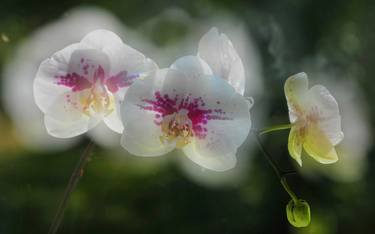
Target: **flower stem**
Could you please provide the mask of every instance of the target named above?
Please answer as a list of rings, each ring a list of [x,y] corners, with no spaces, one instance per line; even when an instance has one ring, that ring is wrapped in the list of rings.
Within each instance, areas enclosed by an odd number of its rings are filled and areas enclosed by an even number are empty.
[[[62,220],[64,216],[65,210],[71,194],[72,192],[75,188],[83,174],[83,171],[89,161],[91,152],[94,147],[94,143],[90,140],[90,141],[83,152],[69,180],[69,182],[64,192],[64,194],[62,200],[61,200],[57,211],[49,230],[48,234],[54,234],[57,232]]]
[[[294,125],[292,124],[280,124],[282,125],[277,125],[269,127],[264,128],[259,131],[259,135],[262,135],[270,132],[282,130],[289,129]]]
[[[287,182],[286,176],[290,174],[293,174],[297,172],[293,171],[285,171],[281,170],[275,161],[271,156],[265,149],[261,142],[259,136],[262,134],[255,132],[253,132],[256,141],[260,149],[267,160],[271,166],[278,177],[284,189],[295,202],[299,201],[298,200],[298,198],[291,188]]]
[[[284,176],[282,176],[280,180],[281,183],[284,189],[289,195],[294,202],[297,203],[298,199],[298,198],[294,192],[292,190],[287,182],[286,177]]]

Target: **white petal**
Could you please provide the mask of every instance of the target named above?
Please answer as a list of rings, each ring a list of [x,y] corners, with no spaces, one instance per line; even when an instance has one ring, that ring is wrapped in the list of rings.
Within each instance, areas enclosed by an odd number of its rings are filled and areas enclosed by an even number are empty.
[[[308,79],[306,74],[302,72],[294,75],[288,78],[285,83],[284,87],[284,91],[286,96],[289,112],[289,118],[291,123],[294,123],[298,118],[300,116],[303,114],[305,106],[306,98],[305,99],[308,89]]]
[[[95,119],[82,118],[75,121],[62,121],[54,119],[47,115],[45,115],[44,120],[46,128],[48,133],[53,136],[59,138],[68,138],[77,136],[86,132],[90,129],[97,125],[99,121]]]
[[[188,76],[167,76],[163,84],[162,94],[167,94],[171,97],[173,97],[173,92],[181,96],[189,96],[192,98],[202,98],[204,105],[204,109],[211,109],[215,115],[215,110],[221,110],[222,112],[226,112],[226,117],[235,119],[240,118],[244,118],[248,123],[243,126],[246,132],[248,126],[249,130],[251,124],[249,111],[251,106],[249,102],[242,96],[236,93],[232,86],[228,85],[226,81],[198,71],[202,71],[200,66],[191,67],[191,69],[185,69],[183,66],[184,63],[180,63],[182,66],[171,66],[179,71],[183,70]],[[186,64],[199,64],[203,61],[196,56],[187,56],[176,61],[189,61]],[[189,76],[189,71],[198,75],[195,76]],[[238,144],[239,146],[242,142]]]
[[[54,102],[48,109],[45,114],[45,122],[48,132],[52,135],[56,137],[64,138],[76,136],[85,132],[90,129],[94,127],[99,123],[102,118],[101,114],[88,116],[82,113],[80,109],[78,109],[73,105],[66,102],[66,96],[63,95]],[[79,102],[77,101],[73,101],[75,97],[77,99],[79,98],[79,94],[71,93],[70,97],[72,101],[70,102]]]
[[[104,30],[96,30],[86,35],[82,40],[81,43],[101,51],[105,53],[109,58],[111,67],[109,77],[113,77],[122,73],[127,74],[121,79],[126,79],[121,85],[120,81],[116,81],[112,85],[116,87],[117,98],[123,101],[124,94],[125,94],[124,90],[136,79],[134,78],[145,76],[151,72],[155,71],[157,69],[157,65],[150,59],[145,57],[143,54],[131,47],[123,43],[121,39],[117,35],[110,31]]]
[[[302,161],[301,157],[303,144],[303,140],[304,140],[299,131],[299,126],[293,126],[290,131],[288,139],[288,150],[291,157],[296,160],[299,165],[302,166]]]
[[[241,95],[235,92],[234,88],[222,79],[207,75],[201,72],[197,72],[198,76],[181,76],[172,80],[166,79],[162,92],[163,96],[167,94],[173,99],[173,91],[193,102],[200,98],[198,109],[211,112],[208,116],[207,123],[204,121],[193,121],[193,126],[195,138],[192,143],[184,147],[184,152],[186,152],[188,157],[202,166],[211,169],[220,171],[229,169],[234,166],[235,160],[233,157],[238,148],[246,139],[251,127],[250,111],[250,103]],[[201,59],[190,55],[188,64],[199,64]],[[188,75],[190,70],[194,74],[196,70],[200,71],[199,66],[195,66],[199,69],[193,70],[194,68],[184,70]],[[176,68],[180,69],[184,67],[182,65]],[[188,112],[195,112],[194,108]],[[196,119],[193,115],[192,118]]]
[[[124,70],[124,69],[129,73],[137,73],[137,74],[146,72],[147,73],[157,69],[157,65],[150,59],[145,57],[143,54],[131,47],[123,43],[121,39],[117,35],[110,31],[104,30],[96,30],[86,35],[82,40],[81,43],[102,51],[106,53],[110,59],[111,69],[111,73],[115,74]]]
[[[95,143],[96,144],[104,148],[112,149],[116,149],[116,150],[121,148],[120,144],[121,135],[114,131],[110,129],[109,128],[104,122],[100,122],[97,126],[88,131],[87,134]]]
[[[107,126],[112,130],[118,133],[122,134],[123,130],[123,125],[121,121],[120,113],[120,106],[118,102],[116,104],[116,108],[108,115],[104,117],[104,121]]]
[[[221,171],[229,169],[233,167],[235,163],[234,157],[238,147],[245,141],[249,133],[251,127],[251,123],[249,109],[249,105],[246,100],[242,99],[242,100],[238,97],[231,97],[226,103],[225,99],[221,99],[220,109],[225,112],[228,119],[212,119],[207,121],[207,124],[201,127],[208,129],[204,137],[194,137],[194,141],[185,147],[183,149],[189,158],[198,164],[209,169],[214,170]],[[240,95],[236,94],[242,98]]]
[[[120,37],[119,37],[114,33],[108,30],[100,29],[91,32],[87,34],[86,35],[81,41],[81,43],[88,45],[89,45],[93,48],[100,50],[103,50],[105,47],[110,46],[121,46],[123,43]]]
[[[212,101],[216,99],[220,100],[220,104],[216,104],[222,111],[227,114],[223,115],[229,119],[214,119],[208,120],[206,125],[203,127],[207,129],[205,137],[201,138],[194,137],[194,141],[185,147],[183,149],[187,156],[196,163],[211,170],[222,171],[230,169],[236,164],[235,154],[238,148],[246,139],[249,133],[251,126],[250,114],[249,109],[250,109],[249,104],[242,96],[238,94],[230,87],[232,91],[232,97],[229,95],[222,95],[228,92],[229,90],[221,89],[213,84],[212,89],[218,88],[216,94],[216,98],[207,101],[207,108],[213,105]],[[226,85],[229,86],[225,81],[222,82]],[[211,92],[207,90],[209,94]]]
[[[164,82],[166,75],[178,77],[182,74],[174,71],[170,71],[166,70],[160,70],[151,76],[144,79],[138,79],[127,91],[124,101],[121,106],[121,116],[124,127],[123,135],[121,141],[121,145],[130,153],[139,156],[158,156],[169,152],[174,149],[174,145],[168,144],[163,144],[160,139],[160,136],[162,136],[161,127],[155,123],[155,112],[140,107],[146,104],[142,101],[145,99],[153,99],[156,90],[160,90]]]
[[[237,160],[235,156],[236,152],[224,154],[218,150],[222,149],[222,147],[218,148],[217,154],[213,151],[207,150],[201,147],[201,145],[194,142],[183,148],[183,150],[187,157],[194,162],[202,167],[215,171],[224,171],[234,168]],[[220,147],[220,144],[216,145]]]
[[[208,64],[197,56],[185,56],[176,60],[171,66],[172,69],[175,69],[183,73],[187,79],[194,79],[205,75],[209,75],[213,74],[211,69]]]
[[[308,154],[316,160],[321,163],[326,164],[334,163],[338,161],[338,156],[334,147],[327,136],[317,124],[312,124],[306,129],[303,146],[304,150]]]
[[[109,58],[106,54],[98,50],[89,48],[90,49],[77,49],[72,52],[69,64],[67,73],[71,74],[75,73],[81,76],[90,82],[94,82],[94,79],[104,78],[109,74],[109,70],[111,66]],[[81,47],[87,47],[81,44]]]
[[[213,28],[203,36],[199,42],[198,55],[207,62],[212,69],[215,75],[220,77],[228,81],[234,88],[239,94],[243,95],[245,88],[245,74],[243,65],[242,61],[237,52],[233,46],[231,42],[226,35],[218,32],[217,28]]]
[[[233,148],[229,152],[234,152],[234,147],[239,147],[245,140],[250,130],[251,126],[250,111],[251,105],[247,99],[235,92],[235,90],[223,80],[212,77],[208,79],[204,76],[196,86],[194,91],[190,90],[190,92],[194,94],[200,93],[205,103],[205,109],[212,110],[213,115],[218,117],[217,119],[213,118],[207,122],[207,127],[209,135],[212,131],[212,137],[220,135],[220,137],[225,137],[226,142],[231,142]],[[225,118],[224,120],[220,118]]]
[[[64,75],[68,72],[69,68],[69,63],[71,55],[76,49],[81,48],[79,44],[73,44],[56,53],[50,58],[43,61],[40,65],[34,81],[34,95],[35,101],[39,108],[45,113],[51,103],[54,103],[55,99],[68,92],[71,91],[71,88],[64,86],[56,85],[56,80],[55,76],[60,75]]]
[[[321,85],[314,85],[308,92],[308,99],[309,109],[310,113],[314,113],[314,114],[318,115],[319,120],[318,124],[320,129],[323,131],[330,141],[332,145],[336,145],[343,139],[344,135],[341,129],[341,118],[338,105],[335,99],[325,87]]]

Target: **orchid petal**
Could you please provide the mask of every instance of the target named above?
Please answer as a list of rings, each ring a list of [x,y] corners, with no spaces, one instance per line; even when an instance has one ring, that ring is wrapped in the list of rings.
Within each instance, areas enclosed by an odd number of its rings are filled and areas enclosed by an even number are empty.
[[[84,118],[78,119],[74,121],[63,121],[57,120],[47,115],[45,115],[44,120],[45,125],[48,133],[53,136],[59,138],[70,138],[84,133],[95,126],[99,123],[98,119],[96,119],[90,118],[92,119]]]
[[[222,171],[232,168],[236,162],[235,154],[238,148],[246,139],[251,128],[250,111],[250,103],[242,96],[236,93],[234,89],[222,79],[202,77],[197,88],[196,86],[195,94],[199,90],[200,95],[204,97],[205,108],[213,111],[212,118],[208,120],[206,125],[202,126],[208,131],[204,132],[199,131],[200,127],[196,130],[196,136],[193,142],[186,146],[183,150],[190,159],[196,163],[211,170]]]
[[[336,162],[338,158],[336,151],[334,147],[324,132],[320,129],[318,125],[314,124],[314,125],[308,127],[303,146],[307,154],[308,154],[312,157],[319,162],[324,164],[328,164]]]
[[[331,94],[324,86],[320,85],[315,85],[307,92],[309,102],[308,102],[311,115],[318,115],[318,123],[319,127],[330,141],[332,145],[337,145],[343,139],[344,135],[341,129],[341,118],[338,105],[335,99]]]
[[[297,127],[298,126],[293,126],[289,134],[288,145],[288,149],[289,153],[293,159],[295,159],[300,166],[302,166],[302,162],[301,157],[303,142],[303,136],[301,136],[301,135]]]
[[[121,145],[131,154],[139,156],[158,156],[169,152],[174,149],[174,145],[164,143],[160,140],[160,136],[162,136],[162,132],[160,126],[155,123],[155,117],[156,113],[154,111],[141,108],[144,104],[143,100],[151,100],[154,96],[155,90],[160,90],[166,77],[177,77],[183,74],[167,69],[159,70],[151,76],[144,79],[138,79],[127,92],[123,103],[121,107],[121,116],[124,127],[123,135],[121,141]]]
[[[303,112],[304,111],[305,97],[306,94],[308,89],[308,79],[306,74],[304,73],[299,73],[290,77],[289,77],[285,83],[284,89],[287,101],[289,112],[289,118],[291,123],[294,123]]]
[[[177,70],[181,72],[190,80],[191,78],[193,79],[198,78],[205,75],[212,75],[212,71],[208,64],[203,60],[196,56],[185,56],[178,59],[171,65],[171,69],[173,69]]]
[[[106,125],[112,130],[116,132],[121,134],[123,131],[123,125],[121,121],[120,114],[118,113],[120,109],[117,107],[109,114],[105,116],[103,120]]]
[[[75,50],[83,48],[80,44],[73,44],[57,52],[50,58],[43,61],[40,66],[37,73],[34,83],[34,95],[35,101],[38,107],[45,113],[48,109],[55,101],[58,98],[71,90],[69,86],[56,85],[56,76],[66,75],[69,69],[69,62],[72,54]]]
[[[198,55],[209,64],[215,75],[225,80],[234,87],[234,88],[239,94],[243,95],[245,90],[245,73],[242,61],[234,47],[232,43],[225,34],[222,33],[220,34],[217,28],[213,28],[200,39],[198,50]]]
[[[110,31],[104,30],[95,30],[84,37],[81,42],[82,43],[93,48],[101,51],[109,56],[111,67],[110,72],[111,76],[108,80],[109,84],[113,89],[109,91],[116,93],[116,92],[120,91],[116,97],[122,101],[124,94],[124,90],[133,83],[135,79],[147,74],[157,69],[157,65],[150,59],[145,57],[143,54],[131,47],[123,43],[121,39],[117,35]]]
[[[225,171],[231,169],[235,166],[237,161],[236,156],[236,152],[230,152],[226,154],[219,151],[225,148],[225,144],[219,144],[225,142],[217,142],[216,146],[220,146],[219,148],[215,148],[216,152],[212,150],[208,150],[200,144],[195,142],[196,138],[192,143],[183,148],[183,151],[188,158],[197,164],[204,168],[216,171]]]

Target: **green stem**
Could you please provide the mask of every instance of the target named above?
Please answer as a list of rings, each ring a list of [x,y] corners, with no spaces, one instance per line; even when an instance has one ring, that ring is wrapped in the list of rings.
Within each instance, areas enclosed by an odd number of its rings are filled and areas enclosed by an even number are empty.
[[[284,176],[282,176],[280,180],[282,185],[283,185],[284,190],[286,191],[293,200],[296,204],[298,200],[298,198],[294,192],[292,190],[287,182],[286,177]]]
[[[86,147],[86,148],[82,154],[69,180],[69,182],[64,192],[64,194],[57,211],[53,221],[50,227],[48,234],[53,234],[57,233],[58,230],[62,220],[71,194],[77,185],[81,177],[82,177],[84,168],[85,168],[89,161],[91,153],[95,145],[91,140],[90,141]]]
[[[259,138],[260,134],[253,132],[254,135],[257,143],[260,149],[267,160],[273,169],[275,173],[278,177],[284,189],[294,201],[295,202],[299,201],[298,200],[298,198],[296,195],[292,190],[287,182],[286,175],[291,174],[296,172],[294,171],[284,171],[280,169],[276,162],[267,151],[266,151]]]
[[[276,162],[274,160],[268,153],[265,149],[263,145],[262,145],[260,141],[259,136],[257,133],[253,132],[254,135],[258,146],[269,163],[270,165],[273,169],[277,176],[281,179],[281,170],[278,166]]]
[[[280,124],[282,125],[277,125],[269,127],[264,128],[259,131],[259,135],[262,135],[270,132],[282,130],[289,129],[294,125],[292,124]]]

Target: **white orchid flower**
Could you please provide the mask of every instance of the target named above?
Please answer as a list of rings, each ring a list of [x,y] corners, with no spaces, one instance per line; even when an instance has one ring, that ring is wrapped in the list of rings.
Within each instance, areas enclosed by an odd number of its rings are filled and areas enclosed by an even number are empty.
[[[344,137],[341,127],[341,117],[339,113],[338,105],[335,99],[325,87],[321,85],[316,85],[308,90],[308,79],[306,73],[299,73],[288,78],[284,88],[289,110],[289,117],[292,127],[289,136],[288,149],[291,156],[302,166],[301,154],[303,148],[307,154],[320,163],[327,164],[336,162],[338,158],[335,147]]]
[[[34,82],[34,95],[36,103],[45,115],[44,120],[48,133],[55,137],[66,138],[77,136],[96,126],[102,119],[111,130],[122,134],[123,126],[119,117],[119,106],[128,87],[139,77],[156,69],[156,64],[139,52],[123,43],[121,39],[112,32],[105,30],[95,30],[84,37],[81,42],[70,45],[54,54],[51,58],[46,59],[41,63]]]
[[[198,56],[204,60],[208,64],[212,70],[214,75],[219,77],[227,81],[239,94],[244,95],[245,87],[245,70],[241,59],[234,47],[231,41],[226,34],[220,33],[216,27],[213,27],[202,37],[199,43],[198,50]]]
[[[121,115],[124,126],[124,131],[121,142],[122,146],[132,154],[140,156],[158,156],[169,152],[176,148],[182,149],[186,156],[196,163],[206,168],[217,171],[223,171],[234,167],[236,163],[236,150],[245,140],[250,130],[251,124],[249,109],[251,105],[243,96],[238,94],[227,82],[214,76],[209,66],[197,56],[187,56],[179,59],[168,69],[159,70],[149,77],[135,81],[126,94],[121,109]]]

